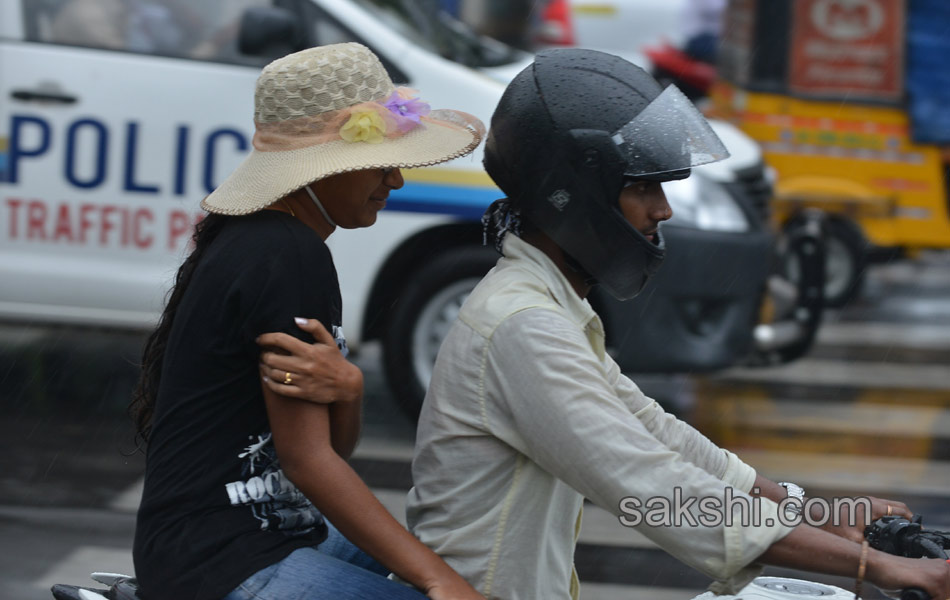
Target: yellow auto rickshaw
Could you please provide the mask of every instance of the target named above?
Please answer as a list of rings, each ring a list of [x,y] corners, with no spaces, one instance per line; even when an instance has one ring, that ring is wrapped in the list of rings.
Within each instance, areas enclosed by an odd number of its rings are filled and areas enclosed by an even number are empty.
[[[761,145],[777,176],[773,215],[777,227],[792,227],[805,210],[818,208],[828,214],[825,304],[840,307],[860,290],[865,265],[879,258],[914,254],[926,248],[950,248],[950,217],[947,186],[950,137],[950,5],[946,0],[731,0],[726,11],[718,64],[718,78],[711,91],[711,113],[734,122]]]

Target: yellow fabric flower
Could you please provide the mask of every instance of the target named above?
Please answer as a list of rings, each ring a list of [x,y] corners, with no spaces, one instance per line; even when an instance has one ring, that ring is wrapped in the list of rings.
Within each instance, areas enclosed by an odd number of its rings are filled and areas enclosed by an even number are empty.
[[[341,138],[349,142],[358,142],[362,141],[375,144],[382,142],[386,131],[386,124],[378,113],[373,110],[366,110],[353,113],[350,118],[339,131]]]

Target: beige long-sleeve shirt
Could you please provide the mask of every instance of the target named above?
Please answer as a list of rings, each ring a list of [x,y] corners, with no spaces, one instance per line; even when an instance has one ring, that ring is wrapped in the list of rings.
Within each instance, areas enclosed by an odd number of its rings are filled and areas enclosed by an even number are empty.
[[[580,299],[547,255],[513,235],[506,236],[504,257],[471,294],[441,348],[419,423],[413,467],[414,488],[408,494],[407,519],[411,531],[489,598],[509,600],[579,598],[579,589],[572,563],[584,497],[620,517],[622,498],[672,498],[678,486],[684,498],[725,497],[725,488],[746,499],[755,479],[755,471],[646,397],[605,352],[603,326],[587,301]],[[680,560],[733,588],[739,588],[759,571],[751,562],[791,529],[777,523],[775,502],[760,498],[761,520],[773,526],[745,527],[737,517],[732,525],[666,527],[641,524],[637,529]]]

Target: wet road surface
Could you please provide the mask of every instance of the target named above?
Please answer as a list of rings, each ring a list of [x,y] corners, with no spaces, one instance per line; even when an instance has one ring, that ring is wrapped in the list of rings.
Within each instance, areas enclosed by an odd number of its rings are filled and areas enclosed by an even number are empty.
[[[872,270],[864,296],[841,311],[828,312],[817,345],[806,358],[782,367],[734,369],[714,376],[634,377],[648,393],[654,395],[718,443],[734,451],[769,478],[799,482],[811,496],[874,495],[904,501],[936,528],[950,528],[950,254],[935,252],[916,262],[899,262]],[[0,599],[47,600],[53,582],[85,583],[90,570],[131,571],[131,541],[143,463],[123,411],[134,380],[142,335],[67,329],[0,327],[0,552]],[[617,526],[616,516],[589,505],[576,558],[585,598],[606,600],[616,598],[689,599],[709,584],[707,578],[677,562],[633,531]],[[413,426],[397,411],[383,383],[376,346],[366,346],[358,359],[366,380],[365,432],[353,465],[395,515],[400,516],[409,478]],[[788,574],[851,587],[850,579],[816,577],[770,568],[769,574]]]

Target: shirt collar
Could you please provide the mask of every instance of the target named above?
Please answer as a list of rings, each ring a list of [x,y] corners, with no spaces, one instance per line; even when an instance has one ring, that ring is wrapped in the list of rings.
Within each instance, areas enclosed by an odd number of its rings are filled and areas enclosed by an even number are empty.
[[[591,325],[591,321],[595,321],[595,327],[599,328],[600,322],[595,312],[588,301],[579,296],[565,276],[552,260],[541,250],[513,234],[507,234],[503,242],[503,255],[510,261],[512,266],[520,267],[529,271],[543,282],[552,297],[574,319],[581,325],[586,327]]]

